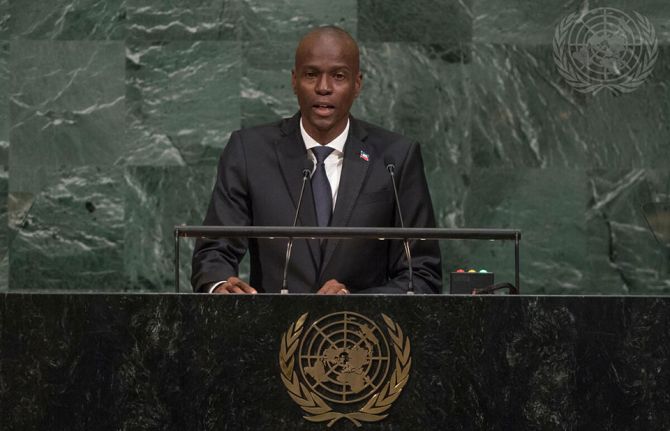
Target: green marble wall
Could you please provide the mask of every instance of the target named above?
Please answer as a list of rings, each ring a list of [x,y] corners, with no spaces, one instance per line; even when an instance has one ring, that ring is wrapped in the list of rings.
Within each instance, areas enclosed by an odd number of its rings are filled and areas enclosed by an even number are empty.
[[[417,139],[422,143],[432,193],[441,227],[514,227],[522,230],[522,286],[525,293],[653,294],[670,292],[670,256],[649,233],[640,209],[644,202],[670,200],[670,3],[664,0],[588,1],[589,7],[607,6],[637,11],[651,18],[660,42],[659,60],[649,80],[635,92],[616,97],[603,91],[595,96],[576,93],[562,80],[553,63],[551,42],[555,25],[567,14],[580,9],[581,1],[475,0],[346,0],[338,2],[319,0],[194,0],[0,0],[0,290],[163,291],[172,290],[173,224],[200,224],[214,179],[216,158],[233,130],[290,115],[297,109],[288,81],[296,39],[309,27],[336,23],[353,33],[361,43],[365,85],[354,114]],[[459,266],[477,266],[496,271],[498,280],[512,279],[513,250],[511,243],[443,242],[444,265],[447,272]],[[188,284],[190,245],[184,241],[182,285]]]

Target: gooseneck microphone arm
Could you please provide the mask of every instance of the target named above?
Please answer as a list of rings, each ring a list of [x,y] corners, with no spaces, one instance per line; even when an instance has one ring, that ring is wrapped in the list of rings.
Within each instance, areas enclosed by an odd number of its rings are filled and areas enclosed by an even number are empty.
[[[399,197],[395,179],[395,164],[391,161],[385,160],[386,168],[391,176],[396,206],[398,213],[401,228],[405,228],[401,209]],[[409,278],[407,295],[414,295],[413,276],[413,271],[411,253],[410,249],[409,238],[403,239],[403,245],[408,266],[409,272]]]
[[[311,168],[306,164],[302,172],[302,183],[298,201],[295,214],[292,227],[296,227],[307,181],[310,177],[311,173]],[[293,242],[293,237],[290,237],[287,244],[284,268],[283,271],[281,294],[288,294],[287,281],[288,271],[288,267],[291,255]],[[307,161],[311,165],[311,161]]]

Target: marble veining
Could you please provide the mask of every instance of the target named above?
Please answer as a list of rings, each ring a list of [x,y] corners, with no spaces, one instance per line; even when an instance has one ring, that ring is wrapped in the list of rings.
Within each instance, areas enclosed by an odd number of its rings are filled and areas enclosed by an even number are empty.
[[[35,0],[21,0],[20,2],[9,0],[10,26],[13,38],[30,39],[69,40],[119,40],[125,37],[125,0],[54,0],[46,3]]]
[[[232,130],[239,128],[239,44],[235,42],[199,42],[172,42],[160,45],[139,45],[128,48],[126,55],[127,103],[131,152],[126,156],[124,163],[134,165],[191,165],[195,164],[214,165]]]
[[[670,40],[670,4],[663,0],[592,2],[567,0],[539,6],[530,1],[452,0],[445,1],[351,0],[335,3],[322,0],[201,0],[186,2],[155,0],[54,0],[49,2],[0,0],[0,167],[4,167],[0,200],[5,221],[0,264],[0,285],[9,290],[171,291],[172,224],[201,222],[220,153],[232,131],[292,115],[298,110],[289,80],[296,40],[307,28],[332,23],[349,30],[360,41],[363,88],[352,114],[404,134],[420,142],[439,227],[504,227],[521,229],[522,290],[527,293],[665,294],[670,291],[670,260],[667,246],[656,242],[641,211],[642,204],[669,202],[670,112],[668,44]],[[559,75],[552,56],[554,26],[568,13],[603,6],[636,11],[650,18],[659,40],[659,56],[651,76],[633,93],[616,96],[604,91],[592,96],[575,92]],[[442,244],[445,274],[463,265],[495,271],[497,281],[512,280],[513,248],[505,243],[449,241]],[[183,241],[182,285],[187,286],[190,243]],[[43,281],[28,276],[36,268]]]
[[[17,41],[12,43],[12,52],[24,52],[21,56],[15,54],[12,59],[10,114],[12,118],[10,156],[14,167],[24,166],[101,165],[114,163],[124,150],[123,131],[124,94],[122,57],[123,48],[121,43]]]

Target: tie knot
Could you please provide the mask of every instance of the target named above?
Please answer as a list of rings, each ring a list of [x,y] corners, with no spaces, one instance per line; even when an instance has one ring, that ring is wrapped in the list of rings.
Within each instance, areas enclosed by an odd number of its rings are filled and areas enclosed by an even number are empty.
[[[317,162],[317,164],[323,164],[324,160],[334,151],[334,148],[329,147],[325,146],[320,146],[318,147],[313,147],[312,150],[314,155],[315,155]]]

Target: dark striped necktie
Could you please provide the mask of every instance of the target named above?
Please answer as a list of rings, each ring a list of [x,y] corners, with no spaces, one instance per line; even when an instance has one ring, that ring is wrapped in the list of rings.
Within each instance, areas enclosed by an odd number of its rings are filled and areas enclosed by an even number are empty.
[[[313,147],[312,150],[317,162],[315,171],[311,179],[312,188],[318,226],[324,227],[329,225],[332,212],[332,190],[326,174],[324,162],[327,157],[335,149],[321,145],[320,147]]]

